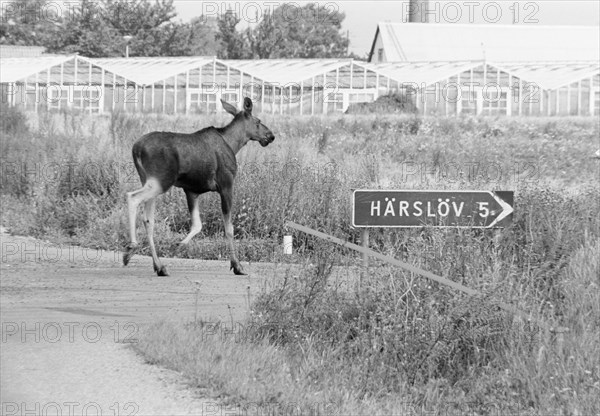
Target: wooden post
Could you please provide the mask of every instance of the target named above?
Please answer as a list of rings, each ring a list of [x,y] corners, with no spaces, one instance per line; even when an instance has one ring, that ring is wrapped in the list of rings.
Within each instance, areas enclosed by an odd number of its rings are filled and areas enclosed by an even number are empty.
[[[369,228],[366,227],[362,229],[361,238],[361,246],[368,249],[369,243]],[[362,253],[363,265],[363,267],[368,267],[369,257],[367,253]]]

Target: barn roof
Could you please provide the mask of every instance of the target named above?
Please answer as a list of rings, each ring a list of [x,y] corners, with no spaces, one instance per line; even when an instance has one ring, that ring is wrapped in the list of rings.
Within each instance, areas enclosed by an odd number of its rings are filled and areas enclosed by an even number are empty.
[[[377,36],[381,38],[387,62],[412,61],[488,60],[491,61],[539,61],[600,60],[600,26],[561,26],[523,25],[498,25],[414,23],[401,23],[379,22],[374,41],[369,56],[369,62],[373,58]]]

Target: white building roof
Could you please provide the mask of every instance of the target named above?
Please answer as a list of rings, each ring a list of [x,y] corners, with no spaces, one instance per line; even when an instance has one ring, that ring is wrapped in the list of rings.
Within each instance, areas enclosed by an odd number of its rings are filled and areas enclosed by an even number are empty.
[[[366,65],[369,69],[402,83],[408,84],[415,83],[420,87],[424,84],[429,85],[439,81],[443,81],[462,72],[481,66],[483,61],[446,61],[444,62],[392,62],[375,64],[371,63]]]
[[[90,58],[89,60],[94,64],[110,72],[114,73],[140,85],[149,85],[175,76],[184,73],[189,70],[199,68],[215,61],[215,57],[194,56],[196,57],[143,57],[121,58]]]
[[[600,26],[568,26],[516,25],[497,25],[414,23],[401,23],[379,22],[369,59],[376,55],[375,46],[378,35],[382,43],[387,62],[414,61],[484,60],[491,61],[539,61],[600,60]]]
[[[65,62],[74,59],[75,55],[66,55],[64,56],[34,57],[12,58],[4,58],[1,60],[0,77],[0,83],[5,83],[16,82],[25,79],[30,76],[41,72]]]
[[[500,63],[494,64],[494,66],[523,80],[536,83],[543,89],[554,89],[562,87],[578,81],[592,77],[600,74],[600,62],[596,61],[583,61],[579,62],[560,62],[512,63]]]
[[[283,85],[291,83],[297,83],[336,69],[351,63],[352,59],[261,59],[257,60],[229,60],[223,61],[233,68],[237,69],[266,81],[266,82],[279,84]]]

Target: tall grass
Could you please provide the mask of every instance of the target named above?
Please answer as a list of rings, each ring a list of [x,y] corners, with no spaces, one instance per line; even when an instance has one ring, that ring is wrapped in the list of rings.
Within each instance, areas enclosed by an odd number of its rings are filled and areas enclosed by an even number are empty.
[[[269,260],[275,254],[256,249],[260,245],[279,244],[285,220],[293,220],[355,241],[358,237],[349,222],[351,189],[365,187],[476,189],[517,189],[517,201],[530,199],[541,189],[560,199],[568,198],[565,188],[593,183],[599,172],[597,162],[590,157],[595,148],[598,126],[590,119],[493,119],[481,118],[435,119],[404,116],[277,117],[264,115],[264,121],[276,134],[277,140],[266,149],[250,144],[237,156],[240,167],[234,194],[235,235],[242,238],[241,255],[249,260]],[[138,137],[152,130],[195,131],[207,125],[224,125],[230,116],[185,117],[181,116],[113,114],[100,116],[62,112],[23,115],[9,108],[3,117],[1,146],[3,163],[0,192],[8,207],[3,216],[14,231],[40,236],[51,233],[82,245],[92,241],[99,247],[117,249],[122,247],[126,238],[124,194],[140,185],[131,159],[131,146]],[[176,245],[189,229],[189,218],[182,190],[174,189],[158,200],[157,229],[163,255],[216,256],[199,236],[186,251],[177,250]],[[222,233],[218,195],[209,194],[200,198],[204,237],[219,238]],[[35,207],[28,218],[23,217],[23,205]],[[394,234],[383,231],[382,238],[395,238]],[[300,237],[301,249],[310,242]]]
[[[255,301],[243,332],[225,322],[223,331],[215,330],[215,324],[159,322],[147,331],[137,347],[150,362],[168,366],[184,373],[193,385],[204,388],[249,413],[258,407],[265,414],[363,415],[416,414],[538,414],[594,415],[600,410],[597,396],[600,380],[598,323],[600,319],[598,283],[600,240],[588,238],[582,246],[574,250],[562,277],[562,312],[548,311],[534,314],[553,327],[566,326],[569,330],[565,335],[547,331],[532,322],[515,319],[496,306],[498,292],[488,290],[483,297],[467,298],[421,280],[415,276],[385,267],[372,269],[361,279],[337,279],[332,272],[332,260],[344,254],[337,249],[321,245],[307,261],[302,272],[285,274]],[[480,277],[478,287],[504,282],[523,292],[530,291],[526,277],[514,271],[508,275],[500,268]],[[522,307],[538,308],[545,301],[531,298],[519,300]]]
[[[420,118],[413,115],[394,116],[282,117],[263,115],[263,120],[277,136],[267,149],[250,144],[238,155],[239,171],[234,193],[234,223],[241,260],[282,261],[280,242],[288,219],[356,243],[360,236],[350,223],[350,190],[360,188],[516,190],[513,224],[502,231],[453,229],[374,230],[371,234],[372,248],[481,291],[481,298],[467,298],[430,282],[375,262],[360,276],[333,277],[358,261],[351,253],[325,245],[306,235],[294,234],[301,273],[288,273],[273,281],[255,301],[248,319],[255,331],[242,343],[203,337],[204,327],[163,322],[152,328],[139,347],[150,361],[165,364],[185,372],[194,381],[236,401],[269,404],[297,403],[310,414],[328,414],[333,408],[314,407],[315,402],[333,404],[340,414],[387,414],[413,411],[490,413],[496,408],[552,414],[597,414],[600,385],[599,297],[600,203],[598,191],[599,162],[591,157],[598,147],[598,124],[591,118]],[[129,156],[134,139],[152,130],[195,131],[207,125],[227,124],[229,117],[187,117],[115,114],[103,116],[64,113],[22,114],[12,111],[2,118],[2,224],[15,232],[120,250],[127,242],[124,194],[140,185]],[[186,249],[175,248],[190,226],[182,192],[174,188],[158,201],[156,231],[159,254],[209,259],[226,257],[217,194],[202,196],[201,213],[204,229]],[[543,330],[532,323],[517,320],[496,306],[499,301],[513,304],[552,326],[569,328],[565,336]]]

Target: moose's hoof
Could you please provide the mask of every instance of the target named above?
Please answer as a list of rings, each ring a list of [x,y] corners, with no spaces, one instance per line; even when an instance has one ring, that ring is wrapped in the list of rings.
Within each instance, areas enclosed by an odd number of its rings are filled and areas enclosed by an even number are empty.
[[[154,266],[154,270],[157,274],[157,275],[162,277],[165,276],[169,276],[168,272],[167,271],[166,266],[162,265],[159,267],[158,268],[155,264]]]
[[[231,270],[233,269],[235,275],[247,275],[247,273],[245,273],[241,265],[238,261],[231,261],[230,271]]]
[[[126,267],[137,250],[137,244],[130,243],[126,248],[126,252],[123,255],[123,263]]]

